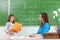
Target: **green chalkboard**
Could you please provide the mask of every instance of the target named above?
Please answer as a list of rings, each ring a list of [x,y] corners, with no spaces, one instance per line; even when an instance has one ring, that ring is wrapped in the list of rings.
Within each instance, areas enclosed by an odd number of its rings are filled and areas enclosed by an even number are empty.
[[[0,0],[0,26],[6,25],[5,24],[7,20],[8,12],[8,0]]]
[[[38,18],[39,18],[39,15],[41,12],[47,12],[48,13],[49,19],[51,25],[56,25],[57,24],[55,19],[53,19],[53,11],[57,11],[58,8],[60,8],[60,0],[10,0],[11,5],[10,5],[11,8],[10,10],[10,12],[15,15],[16,18],[16,21],[18,21],[19,23],[22,23],[23,25],[40,25],[39,19]],[[57,18],[57,21],[60,26],[60,23],[58,19],[60,16]],[[60,14],[59,14],[60,15]]]

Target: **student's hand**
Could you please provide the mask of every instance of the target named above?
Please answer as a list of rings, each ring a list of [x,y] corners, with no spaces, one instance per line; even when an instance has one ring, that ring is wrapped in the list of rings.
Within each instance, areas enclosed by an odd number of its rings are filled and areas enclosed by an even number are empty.
[[[39,34],[34,35],[39,38],[44,38]]]
[[[14,32],[10,29],[9,32],[10,33]]]
[[[7,33],[10,31],[6,30],[4,31]]]
[[[33,34],[31,35],[28,36],[31,37],[43,38],[40,34]]]
[[[22,29],[18,30],[21,31],[21,30]]]
[[[35,34],[31,34],[33,35],[29,35],[29,37],[35,37],[37,35]]]

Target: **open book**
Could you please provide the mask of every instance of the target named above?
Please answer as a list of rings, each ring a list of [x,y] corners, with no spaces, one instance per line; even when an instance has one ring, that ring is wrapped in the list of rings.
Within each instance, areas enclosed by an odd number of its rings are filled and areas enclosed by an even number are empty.
[[[20,31],[22,26],[22,24],[15,22],[11,30],[11,31],[16,33]]]

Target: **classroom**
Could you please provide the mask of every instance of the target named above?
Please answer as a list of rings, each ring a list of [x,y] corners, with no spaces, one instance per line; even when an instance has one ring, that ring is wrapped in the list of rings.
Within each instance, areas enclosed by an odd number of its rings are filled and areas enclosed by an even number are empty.
[[[58,39],[60,39],[60,0],[0,0],[0,40],[8,40],[10,38],[12,40],[12,39],[17,40],[25,40],[23,39],[28,40],[42,40],[40,39],[44,40],[43,39],[49,40],[47,39],[55,39],[53,40]],[[6,39],[5,35],[4,37],[5,33],[7,35],[8,33],[9,37],[9,38]],[[15,36],[11,36],[11,35],[15,35]],[[8,28],[9,25],[10,28]],[[13,30],[14,27],[15,30]],[[6,31],[5,29],[6,27]],[[11,30],[11,34],[10,32]],[[16,31],[16,35],[15,34]],[[15,32],[12,32],[13,31]]]

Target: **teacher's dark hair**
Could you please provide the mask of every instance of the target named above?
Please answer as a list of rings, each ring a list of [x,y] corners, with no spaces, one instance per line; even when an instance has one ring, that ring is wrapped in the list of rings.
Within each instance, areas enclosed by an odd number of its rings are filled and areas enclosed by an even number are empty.
[[[10,18],[15,15],[10,14],[8,17],[8,22],[10,22]],[[14,21],[11,23],[15,23],[15,19]]]
[[[44,19],[44,23],[47,22],[49,23],[48,14],[44,12],[42,13],[40,13],[43,19]],[[41,27],[43,25],[42,21],[41,23]]]

